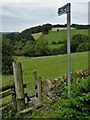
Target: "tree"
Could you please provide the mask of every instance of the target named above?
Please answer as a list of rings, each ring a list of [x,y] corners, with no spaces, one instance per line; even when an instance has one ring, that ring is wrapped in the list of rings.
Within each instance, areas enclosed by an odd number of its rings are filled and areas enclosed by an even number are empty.
[[[67,42],[64,43],[66,44],[61,45],[61,47],[59,49],[59,54],[66,54],[67,52]]]
[[[49,30],[47,26],[43,26],[42,31],[43,34],[48,34]]]
[[[11,74],[12,72],[12,63],[14,59],[13,58],[13,52],[14,50],[12,45],[11,45],[9,40],[4,37],[2,37],[2,74]]]
[[[57,44],[57,42],[56,41],[52,41],[51,45],[52,44]]]
[[[72,37],[71,42],[71,52],[76,52],[76,51],[78,47],[81,43],[85,43],[89,41],[89,37],[86,35],[78,34],[76,34]]]
[[[38,41],[37,42],[35,47],[36,55],[37,56],[41,56],[48,55],[48,49],[49,51],[48,46],[48,42],[42,39]]]
[[[88,43],[82,43],[78,46],[77,51],[78,52],[82,52],[90,50],[89,49]]]
[[[21,34],[22,38],[27,40],[34,41],[34,37],[28,32],[27,31],[23,31]]]
[[[22,49],[22,53],[24,56],[28,56],[32,57],[35,56],[35,45],[32,44],[31,41],[27,41],[25,45],[24,45]]]

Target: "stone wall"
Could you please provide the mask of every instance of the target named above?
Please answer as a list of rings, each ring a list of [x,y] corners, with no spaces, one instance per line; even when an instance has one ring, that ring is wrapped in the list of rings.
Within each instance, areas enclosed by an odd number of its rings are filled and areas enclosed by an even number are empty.
[[[62,82],[66,82],[67,85],[67,75],[66,74],[62,76],[57,78],[52,79],[48,79],[42,82],[42,90],[44,94],[45,95],[49,97],[49,98],[53,98],[54,96],[55,89],[60,86]],[[74,76],[75,76],[80,79],[82,79],[86,78],[89,74],[87,69],[83,70],[80,70],[76,72],[71,73],[71,77]]]

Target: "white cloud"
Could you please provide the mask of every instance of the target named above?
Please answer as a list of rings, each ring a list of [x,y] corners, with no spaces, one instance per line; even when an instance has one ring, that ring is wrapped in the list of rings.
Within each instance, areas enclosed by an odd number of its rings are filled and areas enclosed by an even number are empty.
[[[34,0],[33,1],[33,3],[32,0],[28,1],[30,2],[25,2],[28,0],[23,0],[20,2],[21,0],[16,0],[12,2],[8,2],[12,0],[7,0],[7,2],[5,0],[3,0],[2,5],[2,21],[3,31],[22,31],[22,30],[32,26],[38,25],[46,23],[59,24],[65,24],[66,22],[66,16],[64,16],[58,17],[57,12],[58,8],[62,6],[67,3],[66,0],[63,2],[57,2],[54,0],[48,0],[48,2],[44,0],[42,0],[43,2],[38,1]],[[85,1],[85,3],[81,2],[82,3],[76,2],[72,2],[72,23],[76,22],[77,23],[88,23],[87,19],[88,13],[87,11],[88,5]],[[56,0],[58,1],[60,0]],[[0,15],[1,17],[1,13]]]
[[[63,0],[65,1],[61,0],[56,0],[58,1],[54,0],[2,0],[2,2],[62,2],[60,3],[65,2],[63,3],[67,2],[65,3],[70,2],[88,2],[88,0]]]

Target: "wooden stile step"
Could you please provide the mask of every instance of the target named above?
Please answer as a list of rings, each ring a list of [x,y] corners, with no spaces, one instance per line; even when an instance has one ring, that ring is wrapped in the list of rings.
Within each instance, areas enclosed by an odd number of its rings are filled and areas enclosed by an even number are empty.
[[[33,110],[33,106],[32,108],[23,109],[23,110],[18,113],[23,114],[24,114],[29,112]]]
[[[42,104],[40,100],[36,97],[32,98],[32,103],[34,104],[35,108],[39,108],[42,107]]]

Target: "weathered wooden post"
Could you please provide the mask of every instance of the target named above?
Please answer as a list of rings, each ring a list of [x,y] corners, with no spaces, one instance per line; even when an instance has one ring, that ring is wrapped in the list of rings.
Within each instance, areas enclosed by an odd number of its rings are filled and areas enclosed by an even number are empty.
[[[17,107],[18,111],[20,111],[25,108],[25,99],[24,92],[23,83],[22,72],[22,68],[21,63],[15,61],[14,63],[13,61],[13,69],[14,77],[15,87],[16,93],[17,103]]]
[[[12,100],[14,109],[17,109],[17,105],[16,98],[15,88],[10,89],[12,90]]]
[[[35,84],[35,96],[38,97],[37,92],[37,75],[36,71],[33,71],[34,80]]]
[[[40,108],[42,105],[42,94],[41,91],[42,93],[41,88],[41,82],[42,84],[41,80],[42,82],[41,77],[37,77],[36,71],[33,72],[35,84],[35,96],[32,100],[33,105],[34,103],[35,108]]]
[[[42,81],[41,77],[37,77],[37,90],[38,98],[41,102],[42,100],[42,88],[41,87]]]
[[[37,78],[37,74],[36,71],[33,71],[34,78],[35,84],[36,82]]]

